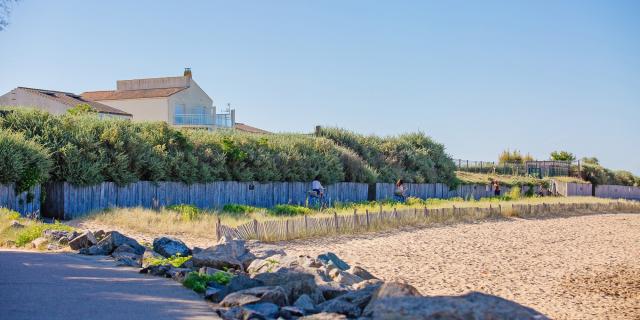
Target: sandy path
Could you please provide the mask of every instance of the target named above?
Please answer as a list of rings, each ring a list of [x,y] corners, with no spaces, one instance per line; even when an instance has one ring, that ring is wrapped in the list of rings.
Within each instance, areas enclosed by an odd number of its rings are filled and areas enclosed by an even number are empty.
[[[316,254],[330,249],[349,262],[356,262],[384,280],[405,280],[414,285],[425,295],[443,295],[460,294],[473,290],[501,296],[534,308],[556,319],[640,319],[640,214],[609,214],[539,220],[521,220],[466,224],[435,228],[415,229],[376,234],[296,241],[281,244],[292,254]]]

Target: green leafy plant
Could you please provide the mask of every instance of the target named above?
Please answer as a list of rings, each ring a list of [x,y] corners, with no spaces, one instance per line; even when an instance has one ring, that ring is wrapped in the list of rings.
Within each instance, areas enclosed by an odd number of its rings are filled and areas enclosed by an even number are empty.
[[[92,106],[86,103],[82,103],[75,106],[71,108],[67,109],[67,113],[71,115],[85,115],[91,113],[95,113],[96,111]]]
[[[521,188],[518,186],[513,186],[507,194],[508,198],[512,200],[520,199],[521,197]]]
[[[259,208],[255,207],[246,205],[232,204],[228,204],[223,207],[222,211],[226,213],[239,214],[243,214],[256,212],[262,210]]]
[[[179,204],[181,205],[174,205],[166,207],[167,210],[174,211],[180,214],[183,220],[186,221],[191,221],[196,220],[199,218],[200,214],[200,209],[195,206],[191,205],[183,204]]]
[[[280,216],[286,216],[301,215],[310,214],[313,212],[311,209],[301,206],[284,204],[282,205],[277,205],[270,209],[269,209],[268,213],[271,215]]]
[[[226,285],[230,282],[233,277],[233,275],[227,272],[218,272],[211,275],[205,274],[200,274],[197,272],[190,272],[186,277],[183,283],[184,286],[191,289],[196,292],[201,293],[205,292],[208,283],[213,282],[217,283],[221,285]]]
[[[16,246],[23,246],[42,236],[45,230],[52,230],[73,231],[73,228],[69,226],[56,222],[53,224],[48,224],[40,223],[28,225],[21,229],[17,236],[16,241]]]
[[[182,256],[178,254],[167,258],[155,258],[150,256],[145,258],[144,261],[146,264],[154,266],[163,265],[172,265],[172,266],[177,268],[182,266],[185,262],[189,261],[192,257],[193,256]]]

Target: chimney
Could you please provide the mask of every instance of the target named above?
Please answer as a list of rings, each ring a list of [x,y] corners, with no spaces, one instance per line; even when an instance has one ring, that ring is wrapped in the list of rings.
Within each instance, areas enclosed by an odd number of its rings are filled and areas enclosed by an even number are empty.
[[[192,73],[191,68],[185,67],[183,76],[191,78],[192,77]]]

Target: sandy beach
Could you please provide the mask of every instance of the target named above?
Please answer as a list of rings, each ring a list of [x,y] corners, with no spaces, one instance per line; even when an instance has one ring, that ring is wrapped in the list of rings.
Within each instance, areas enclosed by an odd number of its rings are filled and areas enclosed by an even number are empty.
[[[404,280],[415,286],[425,295],[456,295],[471,291],[479,291],[500,296],[534,308],[555,319],[640,319],[640,214],[605,214],[541,220],[514,220],[418,229],[408,229],[377,234],[326,238],[282,243],[290,254],[314,254],[329,250],[334,252],[348,262],[357,263],[384,280]]]

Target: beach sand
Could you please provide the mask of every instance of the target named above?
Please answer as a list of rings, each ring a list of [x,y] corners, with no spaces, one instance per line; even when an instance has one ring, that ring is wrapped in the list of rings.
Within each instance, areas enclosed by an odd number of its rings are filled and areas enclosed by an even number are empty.
[[[575,217],[538,220],[515,219],[508,221],[486,222],[417,229],[407,229],[383,233],[304,240],[281,243],[289,254],[316,254],[326,251],[332,251],[349,263],[357,263],[382,279],[407,281],[425,295],[459,295],[473,290],[500,296],[533,308],[555,319],[640,319],[640,214],[602,214]]]

